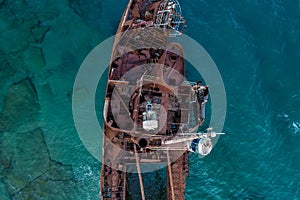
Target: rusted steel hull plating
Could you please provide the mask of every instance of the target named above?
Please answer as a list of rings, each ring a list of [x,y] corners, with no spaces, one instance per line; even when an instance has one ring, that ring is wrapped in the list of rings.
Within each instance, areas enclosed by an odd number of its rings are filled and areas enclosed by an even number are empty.
[[[166,182],[167,186],[166,195],[167,199],[178,200],[184,199],[185,179],[188,174],[188,151],[195,151],[190,149],[190,145],[194,144],[193,140],[205,137],[194,132],[203,121],[199,121],[199,103],[194,96],[193,85],[184,79],[185,70],[184,65],[184,52],[180,44],[170,41],[170,37],[180,36],[185,25],[185,21],[181,16],[181,8],[176,0],[130,0],[122,17],[117,33],[112,54],[104,108],[104,124],[102,165],[100,186],[101,185],[101,199],[126,200],[126,172],[138,172],[142,199],[146,199],[147,191],[144,192],[142,172],[149,170],[149,166],[155,166],[165,164],[167,172]],[[206,147],[210,146],[209,142],[205,142]]]

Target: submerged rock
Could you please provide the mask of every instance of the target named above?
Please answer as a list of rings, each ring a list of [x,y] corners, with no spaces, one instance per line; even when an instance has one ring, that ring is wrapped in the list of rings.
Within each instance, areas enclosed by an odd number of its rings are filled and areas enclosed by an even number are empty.
[[[36,42],[41,43],[44,39],[45,35],[50,29],[49,27],[45,26],[38,26],[36,27],[32,29],[31,28],[31,32],[36,40]]]
[[[88,25],[96,29],[99,29],[101,22],[101,15],[102,11],[101,6],[102,8],[101,1],[102,0],[91,1],[90,3],[86,3],[86,1],[84,0],[69,0],[69,7],[80,17],[81,17],[84,22]]]
[[[0,179],[1,179],[6,176],[6,171],[10,168],[12,163],[13,152],[14,151],[10,150],[9,151],[2,149],[9,145],[5,144],[7,142],[3,141],[1,141],[0,144],[0,146],[2,150],[0,150],[0,156],[1,154],[0,161]],[[1,137],[2,140],[4,140],[5,139]]]
[[[72,166],[70,165],[65,165],[59,162],[55,161],[51,159],[50,165],[49,166],[49,170],[46,175],[47,175],[48,178],[53,181],[68,181],[73,180],[74,176]]]
[[[7,167],[3,170],[5,174],[2,178],[5,184],[6,190],[13,199],[20,199],[18,198],[29,199],[35,197],[38,199],[45,197],[49,198],[49,196],[55,197],[55,195],[62,197],[60,193],[64,187],[69,190],[74,187],[73,178],[74,180],[72,168],[70,165],[65,165],[59,162],[52,160],[41,129],[38,128],[30,132],[18,133],[15,132],[2,135],[0,146],[4,151],[0,151],[1,158],[10,156],[10,162],[3,162],[3,159],[0,159],[1,168]],[[6,163],[10,163],[5,166],[3,165]]]
[[[26,123],[31,122],[36,120],[36,114],[40,111],[40,106],[38,100],[38,96],[35,87],[30,79],[26,77],[26,79],[14,84],[9,88],[8,93],[6,99],[4,103],[2,115],[1,113],[0,118],[0,134],[2,131],[6,131],[17,125],[21,123]]]
[[[19,14],[17,15],[18,19],[19,22],[20,20],[20,23],[19,28],[25,31],[31,29],[39,24],[39,20],[38,19],[34,13],[28,13],[24,14]]]
[[[23,188],[29,183],[33,181],[40,176],[48,171],[50,162],[49,158],[49,154],[45,143],[43,134],[41,129],[37,129],[32,131],[23,133],[17,133],[7,134],[3,139],[6,143],[13,144],[10,148],[14,149],[12,156],[11,166],[7,170],[7,179],[10,184],[18,191]],[[9,150],[8,145],[4,149]]]
[[[22,53],[22,58],[27,65],[31,72],[35,74],[39,73],[42,70],[46,63],[45,64],[45,60],[43,52],[41,48],[33,47],[29,47],[27,50]]]
[[[6,78],[7,80],[7,78],[12,76],[16,73],[18,72],[11,66],[11,65],[7,59],[3,59],[0,63],[0,81],[5,81]],[[1,85],[0,88],[2,85],[1,83]]]
[[[2,185],[0,181],[0,187],[1,200],[10,200],[9,195],[6,190],[4,185],[3,183]]]
[[[46,24],[47,22],[52,20],[56,18],[57,16],[58,18],[58,11],[47,11],[45,12],[41,12],[36,14],[36,15],[38,19],[41,24]]]
[[[0,193],[11,199],[39,199],[43,198],[52,199],[59,197],[66,199],[74,195],[68,192],[64,193],[62,191],[72,191],[76,186],[74,179],[73,171],[71,165],[65,165],[52,159],[41,128],[38,128],[38,124],[40,112],[40,106],[37,92],[35,87],[30,78],[25,78],[9,87],[0,118],[0,181]],[[15,71],[12,69],[1,70],[3,75],[13,75]]]
[[[17,26],[18,25],[12,25],[9,21],[11,14],[9,13],[8,12],[7,16],[1,16],[1,13],[0,16],[0,37],[2,40],[0,44],[0,49],[6,53],[19,51],[27,47],[28,43],[28,39],[30,41],[34,41],[34,39],[32,35],[28,32],[24,31],[17,31],[15,30]],[[4,22],[3,18],[8,18],[8,20]],[[12,26],[14,27],[9,27]]]
[[[67,188],[70,187],[67,182],[61,181],[53,182],[49,181],[47,175],[43,175],[33,182],[27,185],[28,186],[21,191],[14,194],[12,199],[15,200],[23,199],[27,200],[32,199],[59,199],[67,199],[68,196],[64,194],[63,190],[67,191],[71,189]]]
[[[65,94],[72,89],[74,72],[73,68],[78,67],[84,56],[94,44],[98,43],[100,37],[96,31],[92,30],[67,6],[65,1],[59,2],[53,0],[47,1],[0,1],[0,139],[0,199],[76,199],[79,192],[83,197],[88,187],[82,182],[92,180],[98,183],[98,178],[84,176],[84,180],[76,180],[74,176],[73,167],[64,163],[82,162],[78,157],[83,158],[77,151],[78,138],[64,134],[72,131],[72,121],[71,114],[70,97]],[[99,192],[96,186],[95,193],[98,197]],[[70,141],[65,137],[70,137],[75,141]],[[71,80],[66,81],[66,77]],[[94,171],[99,172],[99,168]]]

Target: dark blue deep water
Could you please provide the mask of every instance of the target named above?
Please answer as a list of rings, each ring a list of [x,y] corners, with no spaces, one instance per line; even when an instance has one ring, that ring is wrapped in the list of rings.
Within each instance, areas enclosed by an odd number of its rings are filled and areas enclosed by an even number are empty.
[[[185,33],[203,46],[214,60],[222,76],[226,90],[227,100],[227,112],[224,130],[227,134],[221,137],[210,155],[202,159],[195,155],[190,155],[190,175],[187,179],[186,196],[188,200],[202,199],[215,200],[219,199],[240,200],[300,200],[300,16],[300,0],[246,0],[242,1],[206,0],[181,1],[182,11],[187,23]],[[71,93],[77,71],[87,54],[99,43],[115,33],[127,0],[100,0],[24,1],[0,0],[0,163],[0,199],[99,199],[99,176],[100,164],[84,148],[76,132],[72,117]]]

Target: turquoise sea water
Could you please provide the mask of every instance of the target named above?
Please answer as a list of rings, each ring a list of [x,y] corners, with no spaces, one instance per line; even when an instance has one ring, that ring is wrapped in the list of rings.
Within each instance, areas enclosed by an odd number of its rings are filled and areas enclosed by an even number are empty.
[[[295,200],[300,198],[300,47],[300,1],[293,0],[287,1],[272,0],[258,1],[228,1],[180,0],[187,27],[185,33],[201,44],[209,53],[219,68],[226,88],[227,100],[227,114],[224,130],[227,134],[221,137],[210,155],[201,160],[195,155],[190,155],[190,175],[187,179],[186,199],[218,199],[257,200],[264,199]],[[100,0],[86,1],[82,0],[56,1],[52,0],[44,1],[13,1],[5,0],[0,2],[0,171],[0,199],[99,199],[99,176],[100,164],[86,151],[81,143],[74,126],[71,109],[71,93],[77,70],[85,57],[97,44],[114,34],[127,1],[123,0]],[[187,78],[193,78],[191,73]]]

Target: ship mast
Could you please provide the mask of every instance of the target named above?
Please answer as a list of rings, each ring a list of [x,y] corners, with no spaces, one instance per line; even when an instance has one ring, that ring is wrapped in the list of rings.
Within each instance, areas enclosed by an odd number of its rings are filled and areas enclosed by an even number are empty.
[[[158,27],[171,30],[171,31],[168,36],[174,36],[181,35],[185,26],[186,22],[182,16],[181,7],[178,1],[176,0],[164,0],[160,5],[156,16],[155,25]]]

